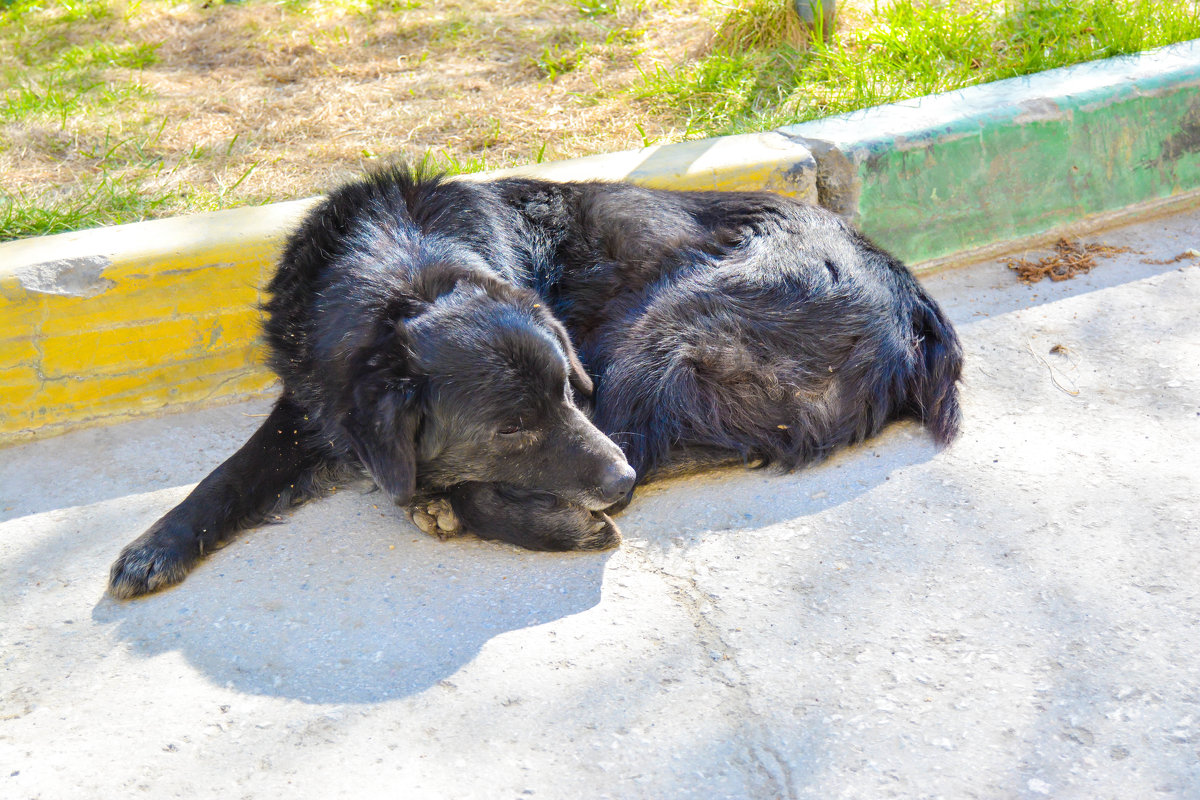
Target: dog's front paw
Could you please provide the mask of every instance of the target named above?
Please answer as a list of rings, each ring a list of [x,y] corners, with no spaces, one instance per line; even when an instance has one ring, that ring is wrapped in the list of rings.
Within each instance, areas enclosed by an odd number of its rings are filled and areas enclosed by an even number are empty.
[[[427,534],[434,536],[443,541],[453,537],[461,532],[461,525],[448,500],[444,498],[438,498],[427,502],[415,504],[410,509],[412,520],[417,527]]]
[[[108,592],[117,599],[129,599],[182,582],[198,557],[169,535],[157,524],[136,540],[125,547],[111,567]]]
[[[583,530],[579,532],[574,549],[594,551],[611,549],[620,545],[621,541],[621,533],[613,521],[605,512],[591,512],[591,522],[583,526]]]

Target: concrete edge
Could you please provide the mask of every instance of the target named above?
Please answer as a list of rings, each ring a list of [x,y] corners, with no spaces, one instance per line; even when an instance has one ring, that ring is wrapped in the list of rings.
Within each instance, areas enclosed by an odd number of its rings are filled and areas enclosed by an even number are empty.
[[[818,163],[819,202],[851,218],[866,234],[911,263],[924,263],[1030,236],[1123,208],[1182,195],[1200,186],[1200,39],[1134,55],[1093,62],[869,109],[778,130],[811,150]]]
[[[1100,234],[1107,230],[1191,210],[1200,206],[1200,188],[1175,196],[1157,199],[1111,211],[1088,216],[1057,226],[1045,231],[969,249],[921,262],[916,269],[921,276],[930,275],[950,269],[955,269],[1021,252],[1048,248],[1061,238],[1073,239]]]
[[[1131,56],[1076,66],[880,107],[764,133],[687,142],[469,176],[468,181],[516,174],[559,180],[623,180],[658,188],[731,190],[765,188],[821,203],[852,220],[878,242],[923,270],[976,260],[1049,238],[1064,225],[1093,231],[1123,218],[1195,200],[1200,173],[1200,40]],[[263,394],[274,382],[259,359],[257,302],[287,233],[318,198],[255,208],[244,208],[0,244],[0,444],[156,412],[234,401]]]

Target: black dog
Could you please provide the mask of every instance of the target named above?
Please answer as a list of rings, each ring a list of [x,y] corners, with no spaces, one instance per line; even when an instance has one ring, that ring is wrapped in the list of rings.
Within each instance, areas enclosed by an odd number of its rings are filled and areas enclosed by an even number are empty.
[[[397,504],[425,504],[415,515],[426,530],[462,529],[540,550],[601,549],[617,544],[619,536],[606,513],[627,504],[635,483],[679,465],[740,461],[791,469],[816,461],[836,448],[871,436],[889,421],[906,415],[921,420],[940,444],[951,442],[959,425],[960,345],[946,318],[905,267],[830,213],[774,194],[652,191],[628,185],[507,179],[484,183],[427,178],[397,168],[336,191],[313,212],[290,240],[270,286],[265,335],[284,393],[262,428],[182,502],[125,549],[112,567],[110,591],[123,599],[178,582],[204,553],[281,506],[315,496],[339,472],[365,469]]]

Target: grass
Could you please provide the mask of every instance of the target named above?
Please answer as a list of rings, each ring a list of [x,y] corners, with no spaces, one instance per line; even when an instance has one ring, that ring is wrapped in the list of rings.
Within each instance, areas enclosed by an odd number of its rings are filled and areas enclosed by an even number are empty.
[[[551,81],[556,80],[559,76],[573,71],[581,65],[586,57],[589,45],[585,42],[558,43],[553,41],[544,47],[539,55],[531,60],[543,76]]]
[[[0,240],[313,194],[329,189],[375,162],[402,159],[456,174],[634,145],[633,134],[617,135],[602,121],[635,114],[626,97],[595,76],[626,68],[641,36],[637,26],[643,0],[466,0],[436,3],[413,0],[126,0],[122,2],[0,0]]]
[[[1193,2],[1159,2],[1155,0],[1006,0],[1002,2],[933,2],[902,0],[889,4],[873,3],[868,21],[848,33],[826,37],[818,33],[798,45],[793,29],[778,22],[787,0],[753,0],[757,12],[748,19],[744,7],[731,12],[719,29],[710,52],[688,64],[656,67],[645,72],[637,96],[662,113],[671,114],[690,135],[710,136],[764,129],[1083,62],[1115,56],[1200,37],[1200,4]]]
[[[103,175],[84,191],[66,192],[49,191],[33,196],[21,192],[0,197],[0,238],[15,238],[47,235],[93,227],[118,224],[134,219],[143,219],[155,216],[154,212],[174,198],[142,183],[122,183]]]
[[[116,140],[109,137],[80,146],[78,153],[96,164],[94,178],[83,185],[67,188],[54,187],[34,192],[0,190],[0,240],[46,235],[161,216],[164,210],[182,206],[192,211],[216,210],[230,206],[233,193],[254,172],[255,164],[231,181],[218,180],[211,187],[183,184],[173,179],[188,163],[221,156],[196,146],[172,164],[155,154],[157,140],[165,127],[165,119],[151,139],[131,138]],[[224,154],[227,159],[236,141],[230,143]]]
[[[1200,37],[1200,0],[840,0],[837,26],[829,36],[810,33],[791,13],[789,0],[59,0],[0,0],[0,240],[316,194],[377,163],[401,159],[454,174],[759,129]]]

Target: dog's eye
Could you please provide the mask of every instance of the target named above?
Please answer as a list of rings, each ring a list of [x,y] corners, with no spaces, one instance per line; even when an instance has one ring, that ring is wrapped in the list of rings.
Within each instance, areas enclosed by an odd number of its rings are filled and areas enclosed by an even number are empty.
[[[509,425],[499,428],[497,432],[500,435],[508,436],[516,434],[521,432],[521,428],[517,425]]]

